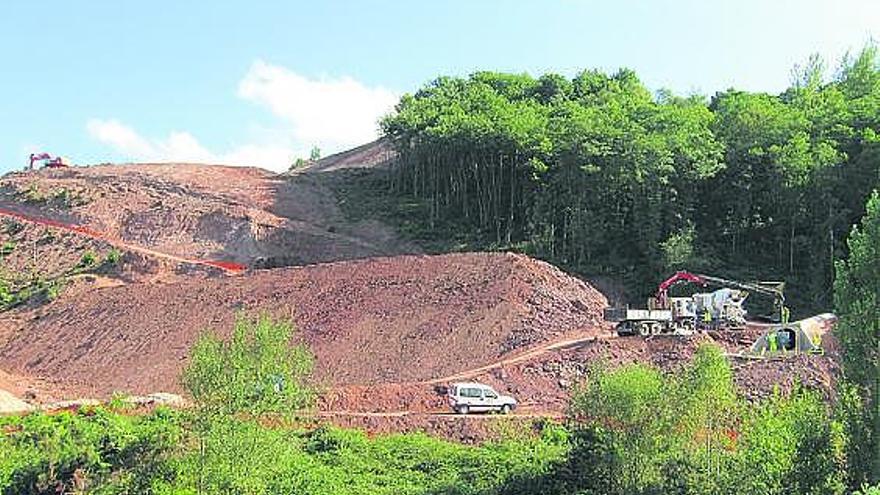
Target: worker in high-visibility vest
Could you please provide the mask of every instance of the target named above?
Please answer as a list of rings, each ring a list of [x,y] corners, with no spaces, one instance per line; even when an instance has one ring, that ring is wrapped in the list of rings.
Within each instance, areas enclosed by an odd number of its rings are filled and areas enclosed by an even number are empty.
[[[769,350],[772,354],[778,351],[778,339],[777,332],[773,331],[767,335],[767,339]]]
[[[821,334],[816,333],[811,336],[812,349],[809,351],[814,354],[824,354],[824,350],[821,345],[822,341]]]
[[[703,321],[704,327],[708,329],[711,325],[712,321],[712,316],[708,308],[704,308],[703,317]]]

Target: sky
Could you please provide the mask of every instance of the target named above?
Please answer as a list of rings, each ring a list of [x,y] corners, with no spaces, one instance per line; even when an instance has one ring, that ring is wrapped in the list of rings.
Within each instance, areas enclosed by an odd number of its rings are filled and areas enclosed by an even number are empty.
[[[868,41],[880,39],[880,0],[622,0],[601,2],[588,0],[322,1],[263,1],[3,0],[0,4],[0,173],[23,168],[30,152],[43,151],[67,157],[74,163],[186,161],[256,166],[281,171],[316,145],[324,155],[368,142],[378,135],[377,119],[391,111],[401,94],[412,92],[439,75],[461,75],[482,70],[573,75],[583,69],[632,68],[650,89],[709,95],[730,88],[777,93],[789,86],[792,68],[816,52],[827,62],[829,78],[845,53],[859,51]]]

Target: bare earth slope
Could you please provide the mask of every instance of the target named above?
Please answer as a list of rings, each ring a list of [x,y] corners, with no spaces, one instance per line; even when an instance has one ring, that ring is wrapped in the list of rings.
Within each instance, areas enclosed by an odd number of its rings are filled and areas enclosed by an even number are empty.
[[[198,332],[208,326],[228,332],[237,309],[253,314],[263,311],[295,320],[318,359],[317,378],[324,384],[362,384],[427,380],[491,362],[527,346],[568,334],[595,334],[601,332],[600,314],[607,302],[599,292],[545,263],[513,254],[458,254],[439,256],[407,256],[258,271],[243,276],[192,280],[169,284],[137,284],[99,289],[55,301],[36,314],[0,320],[0,335],[6,336],[0,347],[0,367],[12,373],[47,378],[89,393],[108,394],[118,390],[136,393],[179,389],[177,378]]]
[[[260,169],[190,164],[135,164],[44,169],[27,173],[12,173],[0,178],[0,208],[85,225],[110,237],[181,257],[223,259],[257,267],[297,265],[419,251],[400,240],[391,230],[375,221],[349,223],[337,206],[336,199],[314,174],[302,174],[293,179]]]

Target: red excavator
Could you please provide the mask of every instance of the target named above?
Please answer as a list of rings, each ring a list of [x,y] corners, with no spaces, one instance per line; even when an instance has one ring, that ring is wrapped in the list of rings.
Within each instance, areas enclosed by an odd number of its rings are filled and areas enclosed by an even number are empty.
[[[53,157],[49,154],[44,152],[38,153],[31,153],[29,157],[29,163],[26,170],[34,170],[34,164],[38,162],[43,162],[43,168],[59,168],[68,167],[69,165],[64,157],[58,156]]]

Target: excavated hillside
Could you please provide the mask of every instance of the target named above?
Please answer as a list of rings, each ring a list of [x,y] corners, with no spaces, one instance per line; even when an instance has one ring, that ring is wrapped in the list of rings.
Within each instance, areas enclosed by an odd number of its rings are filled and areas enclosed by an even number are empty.
[[[321,173],[324,168],[371,166],[379,164],[363,155],[364,164],[351,157],[341,163],[339,157],[330,157],[293,176],[276,175],[263,169],[189,164],[142,164],[77,167],[10,173],[0,179],[0,209],[86,227],[110,238],[180,257],[231,261],[254,267],[277,267],[419,252],[418,248],[400,239],[392,229],[374,220],[349,221],[339,207],[333,192],[322,183]],[[17,239],[25,243],[33,239]]]
[[[594,335],[602,332],[601,311],[607,301],[597,290],[543,262],[512,254],[458,254],[437,256],[406,256],[257,271],[242,276],[188,280],[165,284],[134,284],[96,289],[60,299],[37,310],[13,310],[0,320],[0,367],[12,373],[45,378],[86,394],[108,395],[117,390],[135,393],[181,390],[177,379],[197,334],[208,327],[228,333],[237,311],[252,315],[264,312],[294,321],[317,358],[317,380],[324,385],[367,384],[429,380],[490,363],[529,346],[567,335]]]

